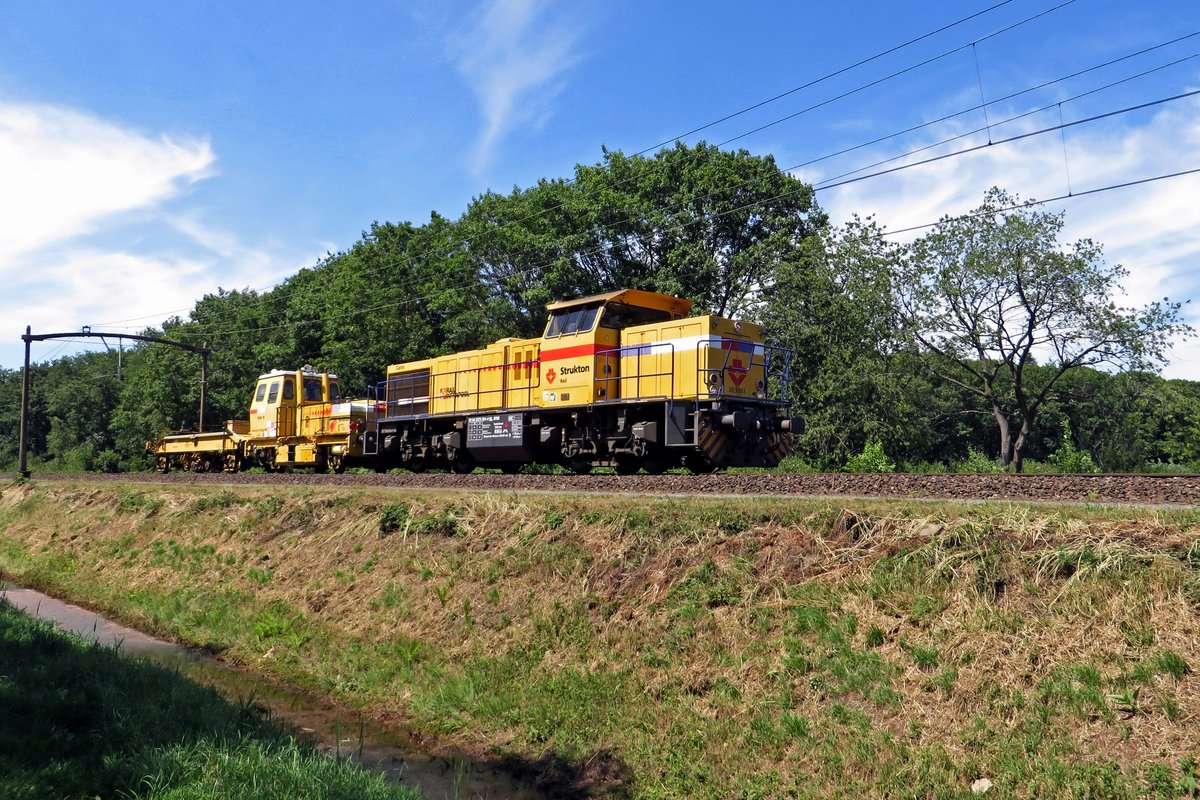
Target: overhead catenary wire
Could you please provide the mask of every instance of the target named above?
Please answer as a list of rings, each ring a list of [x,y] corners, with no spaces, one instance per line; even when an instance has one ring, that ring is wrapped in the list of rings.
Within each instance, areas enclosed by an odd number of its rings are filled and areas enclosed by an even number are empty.
[[[995,105],[1046,88],[1183,41],[1200,35],[1198,31],[1127,54],[1057,78],[1052,79],[989,101],[989,105]],[[975,105],[943,116],[802,162],[786,169],[795,170],[933,126],[981,109],[981,105]],[[1059,103],[1069,102],[1169,68],[1199,57],[1200,53],[1193,53],[1059,101]],[[997,126],[1047,109],[1051,106],[1043,106],[1037,109],[997,122]]]
[[[291,325],[296,325],[305,324],[321,320],[317,319],[315,320],[304,320],[290,321],[281,325],[275,325],[257,329],[237,329],[232,332],[238,332],[242,331],[249,332],[253,330],[269,330]],[[342,316],[349,316],[371,310],[378,310],[382,308],[395,307],[402,307],[394,303],[390,303],[385,305],[373,307],[369,309],[359,309]],[[400,263],[411,262],[411,258],[407,257],[398,261],[394,261],[377,268],[375,268],[381,270]],[[275,297],[264,298],[256,304],[264,304],[267,302],[277,302],[281,299]],[[821,185],[816,188],[823,189],[833,188],[834,185],[842,185],[840,184],[834,184],[832,185]],[[547,265],[540,265],[529,268],[527,271],[531,271],[543,268]],[[229,331],[216,331],[213,335],[223,335]],[[867,175],[858,179],[865,179],[869,177],[875,177],[872,175]],[[590,252],[593,254],[600,252],[599,247],[598,249]],[[415,302],[421,298],[413,298],[411,302]],[[948,154],[945,156],[941,156],[940,158],[948,157],[954,154]],[[1000,144],[1010,140],[1004,140],[995,144]],[[888,174],[886,173],[895,170],[890,170],[881,174]],[[1193,58],[1196,56],[1188,56],[1188,58]],[[1193,36],[1197,34],[1189,34],[1189,36]],[[1000,101],[991,101],[994,103]],[[1078,122],[1070,124],[1079,124]],[[1061,130],[1061,128],[1053,128],[1056,129]],[[1188,37],[1180,37],[1181,39]],[[1109,64],[1113,62],[1105,62]],[[963,151],[967,153],[971,151]],[[1180,173],[1183,174],[1190,174],[1188,173]],[[408,300],[404,302],[407,304]],[[1178,41],[1177,39],[1172,41]],[[1144,52],[1143,50],[1138,52]],[[1119,113],[1118,111],[1113,113]],[[1032,135],[1031,133],[1026,135]],[[899,157],[903,159],[903,156]],[[329,320],[329,317],[325,318]]]
[[[992,209],[984,212],[969,213],[957,215],[949,218],[957,221],[973,219],[992,214],[1032,207],[1093,195],[1116,190],[1129,188],[1175,178],[1200,174],[1200,167],[1113,184],[1082,191],[1077,191],[1048,198],[1032,200]],[[881,232],[882,237],[893,236],[931,228],[942,223],[943,219],[937,221]]]
[[[866,175],[828,183],[824,182],[815,188],[819,191],[840,187],[864,180],[894,173],[900,171],[975,152],[999,145],[1011,143],[1035,136],[1113,117],[1120,114],[1124,114],[1199,95],[1200,90],[1195,90],[1159,99],[1061,124],[1019,134],[962,150],[937,156]]]
[[[1100,114],[1063,124],[1021,134],[965,149],[869,174],[843,180],[832,179],[827,182],[821,182],[812,187],[816,191],[823,191],[867,179],[930,163],[1058,130],[1186,98],[1198,94],[1198,90]],[[293,326],[347,317],[362,313],[390,308],[404,308],[409,306],[409,299],[353,311],[345,314],[291,321],[284,324]],[[233,333],[249,333],[277,329],[284,326],[273,325],[256,328],[242,328],[226,330],[214,330],[210,328],[200,328],[191,332],[195,335],[223,336]],[[747,210],[768,203],[784,199],[795,192],[779,195],[713,215],[714,218]],[[540,264],[512,273],[516,275],[533,273],[550,265]],[[605,249],[601,247],[575,254],[579,256],[600,255]],[[893,161],[944,143],[940,142],[888,160]],[[1000,125],[1035,112],[1028,112],[995,124]],[[1084,92],[1079,97],[1099,91],[1105,87]],[[963,134],[946,141],[951,141],[971,134]],[[795,191],[805,191],[809,184]]]
[[[678,135],[669,140],[635,152],[632,156],[639,156],[767,105],[848,72],[959,26],[1011,3],[1014,0],[1003,0],[988,7],[841,68],[832,71],[805,83]],[[873,87],[970,46],[969,42],[882,79],[878,79],[804,111],[789,115],[761,128],[741,134],[730,141],[742,138],[764,128],[792,118],[867,88]],[[982,41],[1012,30],[1078,1],[1066,0],[975,40]],[[132,318],[110,321],[98,324],[109,325],[161,318],[165,315],[190,311],[188,307]],[[507,222],[504,226],[515,226],[557,209],[553,206],[530,215]],[[265,293],[286,283],[290,279],[285,279],[275,284],[251,292]],[[265,304],[265,299],[258,304]]]
[[[1194,53],[1166,64],[1103,85],[1075,95],[1053,104],[1049,104],[1014,115],[992,124],[993,129],[1015,121],[1039,114],[1059,106],[1064,102],[1072,102],[1175,65],[1200,57],[1200,53]],[[827,182],[834,181],[890,163],[957,141],[967,138],[975,134],[984,132],[986,128],[975,128],[935,142],[865,165],[818,182],[817,186]],[[791,167],[786,170],[790,172],[824,159],[818,159]]]
[[[365,309],[361,309],[342,315],[329,316],[304,320],[300,320],[286,323],[286,325],[296,325],[307,324],[324,319],[333,319],[342,318],[369,311],[380,310],[386,308],[400,308],[408,306],[406,301],[401,304],[391,303],[380,306],[376,306]],[[283,326],[274,325],[257,328],[243,328],[228,330],[220,330],[201,326],[189,332],[193,335],[211,335],[216,336],[227,335],[232,332],[258,332],[275,329]],[[1136,77],[1140,77],[1163,68],[1179,63],[1182,61],[1200,56],[1200,52],[1175,61],[1170,64],[1157,67],[1134,76],[1116,81],[1080,94],[1068,99],[1068,101],[1088,95],[1112,86],[1132,79]],[[980,130],[975,130],[935,143],[883,161],[871,166],[875,166],[882,163],[888,163],[892,161],[899,160],[940,145],[963,138],[978,132]],[[1044,110],[1054,106],[1047,106],[1042,108],[1020,114],[995,123],[994,127],[1008,123],[1015,120]],[[973,148],[965,151],[954,151],[956,153],[946,154],[937,158],[915,163],[910,166],[914,166],[931,161],[942,159],[955,155],[968,153],[981,148]],[[818,183],[813,188],[817,191],[833,188],[843,183]],[[548,265],[543,264],[534,266],[514,274],[526,274],[537,270],[546,268]],[[579,256],[597,255],[603,252],[604,247],[595,249],[576,254]],[[391,262],[380,269],[404,263],[411,263],[411,259],[406,258]],[[1154,101],[1147,105],[1153,105],[1162,102],[1166,102],[1170,100],[1188,96],[1188,94],[1173,98],[1168,98],[1164,100]],[[888,170],[884,172],[863,176],[859,179],[863,179],[889,173],[896,170]],[[1070,125],[1078,124],[1102,117],[1107,115],[1100,115],[1100,117],[1091,118],[1070,123]],[[1059,130],[1066,126],[1056,126],[1040,131],[1042,133],[1053,130]],[[763,203],[771,202],[775,200],[783,199],[784,196],[776,196],[763,201]],[[733,209],[726,213],[733,213],[748,209],[744,206],[736,209]],[[263,302],[277,302],[279,298],[264,298]],[[397,288],[403,288],[413,285],[410,283],[400,283]],[[1110,116],[1115,113],[1122,113],[1131,109],[1124,109],[1116,112],[1111,112],[1106,116]],[[734,189],[745,186],[745,182],[728,188]],[[1002,144],[1011,140],[1001,140],[992,144]],[[1027,134],[1022,134],[1019,138],[1024,138],[1037,132]],[[792,167],[785,171],[793,170],[799,167]],[[866,167],[854,172],[857,172],[871,167]],[[250,305],[256,305],[259,303],[251,303]],[[1075,76],[1082,73],[1074,73]],[[1014,94],[1020,94],[1025,92],[1019,92]],[[1138,106],[1137,109],[1146,106]]]
[[[1196,90],[1108,112],[1068,123],[1064,126],[1054,126],[1021,134],[986,145],[982,145],[866,175],[818,188],[824,190],[889,174],[902,170],[1029,138],[1035,136],[1082,124],[1112,117],[1119,114],[1128,113],[1198,95],[1200,90]],[[208,331],[204,334],[211,337],[227,335],[253,333],[347,317],[379,310],[404,308],[420,298],[409,298],[399,301],[355,310],[344,314],[291,321],[282,325],[275,325],[256,328],[241,328],[224,331]],[[1116,184],[1107,187],[1074,193],[1077,197],[1153,181],[1193,174],[1199,170],[1186,170],[1167,175]],[[715,218],[752,209],[763,203],[781,199],[788,194],[782,194],[771,198],[731,209],[711,215]],[[527,274],[549,266],[541,263],[516,272],[516,274]],[[678,229],[682,230],[686,226],[681,224]],[[698,221],[686,225],[697,225]],[[599,249],[590,252],[598,253]]]
[[[684,133],[638,151],[633,155],[642,155],[659,149],[672,143],[748,113],[855,69],[963,24],[1008,4],[1012,0],[1004,0],[989,7],[864,59],[858,61],[822,76],[731,113],[713,121],[694,128]],[[1042,13],[1048,13],[1075,2],[1075,0],[1069,0]]]
[[[866,90],[872,88],[961,52],[969,48],[974,49],[978,43],[991,39],[1032,22],[1075,1],[1068,1],[1032,15],[983,36],[975,40],[942,52],[917,63],[908,66],[875,80],[846,91],[842,93],[719,142],[716,146],[721,147],[765,130]],[[986,113],[987,100],[984,100],[978,108],[984,108]],[[980,77],[980,91],[982,100],[982,86]]]

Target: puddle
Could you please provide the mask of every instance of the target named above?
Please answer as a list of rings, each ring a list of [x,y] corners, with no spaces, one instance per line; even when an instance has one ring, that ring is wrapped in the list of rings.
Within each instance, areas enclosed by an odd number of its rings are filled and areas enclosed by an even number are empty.
[[[89,641],[117,647],[123,652],[175,670],[194,683],[212,686],[225,697],[235,702],[249,698],[270,711],[271,717],[313,744],[322,752],[351,759],[401,785],[419,789],[430,800],[543,800],[547,798],[490,763],[424,751],[413,736],[372,722],[301,691],[267,681],[251,673],[226,666],[205,655],[115,623],[89,611],[35,591],[0,583],[0,597],[34,617],[45,619]]]

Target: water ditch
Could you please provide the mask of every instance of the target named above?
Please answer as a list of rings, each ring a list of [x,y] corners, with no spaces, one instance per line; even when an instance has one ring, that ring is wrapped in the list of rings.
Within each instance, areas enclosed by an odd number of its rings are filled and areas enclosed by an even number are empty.
[[[359,763],[366,769],[381,772],[391,781],[420,790],[429,799],[543,800],[551,796],[538,792],[492,762],[473,759],[459,754],[429,752],[413,734],[381,725],[316,696],[267,680],[262,676],[226,665],[204,654],[118,624],[85,609],[29,589],[0,582],[0,597],[32,616],[46,620],[89,641],[119,648],[121,652],[172,669],[194,683],[211,686],[226,698],[234,702],[250,699],[298,738],[313,744],[319,751]]]

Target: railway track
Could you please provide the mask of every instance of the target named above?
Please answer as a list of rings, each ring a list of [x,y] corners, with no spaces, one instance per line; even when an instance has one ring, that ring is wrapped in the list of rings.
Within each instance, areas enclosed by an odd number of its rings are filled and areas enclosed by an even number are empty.
[[[419,488],[488,491],[543,491],[701,495],[851,497],[1174,505],[1200,507],[1200,475],[1058,475],[848,474],[722,473],[707,475],[610,475],[468,474],[436,473],[315,475],[304,473],[261,474],[187,473],[68,474],[35,473],[35,481],[134,482],[177,484],[221,484]]]

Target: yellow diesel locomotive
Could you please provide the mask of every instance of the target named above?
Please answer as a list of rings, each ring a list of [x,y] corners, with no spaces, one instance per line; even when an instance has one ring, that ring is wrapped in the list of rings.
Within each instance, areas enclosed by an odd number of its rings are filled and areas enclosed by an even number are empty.
[[[693,305],[688,300],[646,291],[628,289],[551,304],[544,335],[535,339],[504,339],[482,349],[389,366],[386,379],[377,389],[376,418],[379,463],[419,470],[438,463],[466,473],[479,464],[514,471],[525,463],[560,463],[581,474],[600,464],[626,474],[642,469],[655,474],[682,463],[696,473],[729,466],[776,466],[791,450],[791,434],[800,423],[785,415],[791,352],[765,345],[762,326],[713,316],[687,316]]]
[[[148,444],[163,472],[176,465],[186,469],[235,471],[251,464],[271,469],[302,467],[339,471],[354,463],[382,470],[397,467],[418,471],[438,466],[466,473],[481,465],[512,472],[529,463],[558,463],[582,475],[599,464],[627,474],[642,469],[653,474],[681,464],[696,473],[731,466],[775,466],[791,452],[791,439],[801,422],[786,416],[791,352],[765,344],[762,326],[715,316],[689,316],[691,301],[658,293],[629,289],[551,304],[544,335],[530,339],[505,338],[481,349],[388,366],[385,378],[365,401],[340,399],[336,377],[308,370],[270,372],[258,378],[247,421],[229,421],[222,432],[166,435]]]

